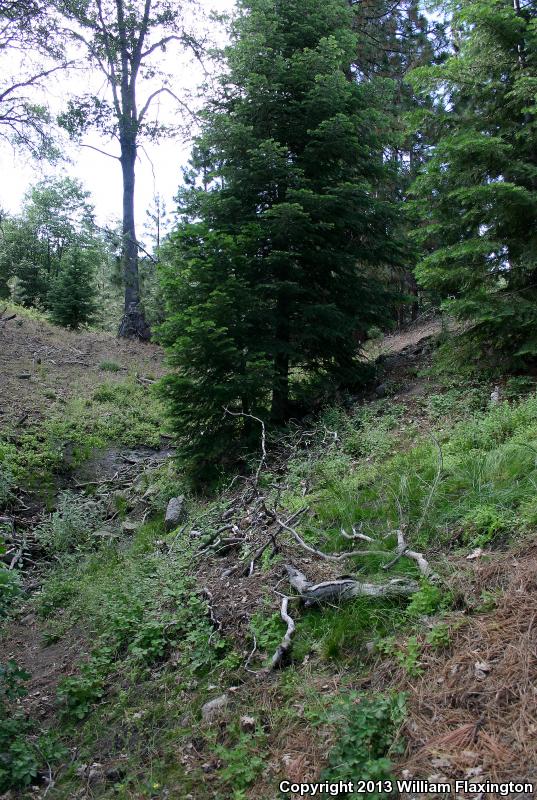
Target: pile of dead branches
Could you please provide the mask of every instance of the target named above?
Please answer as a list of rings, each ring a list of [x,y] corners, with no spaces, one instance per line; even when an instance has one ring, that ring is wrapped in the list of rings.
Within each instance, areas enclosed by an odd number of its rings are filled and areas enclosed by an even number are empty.
[[[213,533],[208,537],[196,530],[190,534],[201,538],[198,556],[215,557],[236,553],[235,562],[223,571],[221,576],[224,581],[232,577],[251,576],[255,573],[258,563],[267,550],[274,554],[291,549],[303,553],[308,558],[334,566],[374,556],[386,559],[382,569],[387,572],[401,559],[412,560],[423,576],[435,580],[436,576],[424,555],[412,549],[406,539],[403,526],[396,531],[387,531],[385,535],[398,539],[395,551],[386,550],[384,543],[365,534],[357,527],[353,527],[351,533],[341,529],[341,537],[349,543],[348,547],[338,552],[326,552],[308,543],[298,530],[299,521],[311,515],[311,509],[306,505],[292,514],[286,513],[281,504],[281,497],[287,487],[281,482],[261,478],[268,469],[268,460],[265,425],[260,418],[250,417],[261,426],[261,456],[254,474],[235,480],[241,487],[215,525]],[[320,581],[311,580],[292,563],[285,563],[284,576],[294,594],[281,596],[280,614],[287,627],[284,638],[271,660],[270,670],[280,666],[289,656],[295,623],[289,611],[290,604],[295,601],[305,605],[339,602],[360,596],[375,597],[407,596],[417,591],[420,585],[412,578],[398,577],[375,583],[360,580],[347,575]],[[435,490],[442,466],[440,453],[438,473],[430,492]],[[271,464],[271,475],[285,472]],[[337,434],[326,432],[332,442],[337,444]]]
[[[4,516],[0,516],[0,543],[3,543],[4,552],[0,552],[0,560],[6,565],[9,570],[21,569],[26,565],[35,566],[35,559],[42,549],[38,540],[34,533],[28,529],[23,529],[16,525],[12,517]]]

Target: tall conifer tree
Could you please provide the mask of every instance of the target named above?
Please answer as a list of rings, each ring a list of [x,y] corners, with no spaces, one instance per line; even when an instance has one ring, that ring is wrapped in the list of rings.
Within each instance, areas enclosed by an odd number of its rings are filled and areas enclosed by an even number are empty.
[[[50,310],[52,320],[58,324],[75,329],[91,320],[96,310],[95,300],[96,292],[94,280],[94,262],[96,253],[75,248],[69,251],[59,274],[52,279],[47,299],[47,304]]]
[[[348,385],[359,383],[358,346],[369,326],[381,322],[386,301],[375,271],[400,257],[392,234],[394,210],[381,198],[387,167],[383,152],[392,123],[384,109],[390,105],[390,82],[358,80],[352,65],[357,49],[352,10],[345,0],[248,0],[240,4],[220,94],[205,110],[205,123],[179,198],[182,221],[168,243],[164,271],[169,318],[162,331],[175,372],[163,383],[177,431],[183,437],[184,448],[202,474],[253,430],[246,419],[225,414],[224,410],[270,418],[275,424],[285,421],[300,385],[312,377]]]
[[[473,330],[492,354],[503,352],[512,360],[537,357],[537,123],[536,119],[537,55],[537,3],[533,0],[523,4],[513,0],[464,0],[456,6],[452,22],[454,53],[443,66],[416,71],[416,81],[428,90],[435,89],[438,138],[431,160],[414,185],[414,209],[421,224],[416,235],[425,252],[417,271],[420,282],[446,300],[446,308],[458,317],[473,324]]]

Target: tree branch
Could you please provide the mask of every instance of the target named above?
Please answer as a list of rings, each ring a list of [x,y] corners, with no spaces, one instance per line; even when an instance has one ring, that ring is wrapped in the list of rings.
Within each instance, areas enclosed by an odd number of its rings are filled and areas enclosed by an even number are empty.
[[[167,87],[161,87],[152,93],[147,99],[138,116],[138,123],[141,124],[154,98],[163,93],[169,94],[174,100],[196,120],[200,117],[194,112],[171,90]]]
[[[291,638],[295,630],[295,623],[288,613],[288,606],[289,598],[285,596],[282,600],[280,614],[283,621],[287,623],[287,630],[281,642],[271,660],[269,671],[271,671],[279,667],[286,660],[291,648]]]
[[[330,561],[339,562],[348,558],[357,557],[377,556],[384,557],[388,557],[391,555],[386,551],[376,551],[366,550],[346,551],[341,553],[333,554],[325,553],[307,544],[300,536],[296,530],[277,517],[276,520],[281,528],[291,533],[298,544],[304,549],[310,553],[324,560]]]
[[[152,45],[145,51],[141,53],[141,61],[146,58],[159,48],[165,46],[168,42],[175,41],[182,41],[182,37],[178,35],[171,35],[166,37],[165,37],[160,40]]]
[[[415,581],[403,578],[395,578],[384,584],[364,583],[351,578],[343,578],[314,584],[307,579],[305,575],[292,565],[286,565],[285,568],[291,585],[308,605],[333,600],[345,600],[360,596],[373,597],[386,597],[407,596],[418,591],[420,585]]]
[[[18,89],[35,85],[35,83],[41,79],[46,77],[59,70],[65,69],[73,64],[75,62],[70,61],[41,72],[24,81],[16,83],[4,90],[0,95],[0,102],[2,102],[5,98]]]
[[[80,146],[86,148],[91,149],[99,153],[115,160],[120,161],[120,158],[117,156],[106,152],[92,145],[81,143]]]

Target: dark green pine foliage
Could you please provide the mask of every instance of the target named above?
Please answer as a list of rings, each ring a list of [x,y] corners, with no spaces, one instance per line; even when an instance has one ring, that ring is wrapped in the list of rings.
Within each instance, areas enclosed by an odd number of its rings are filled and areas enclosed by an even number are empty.
[[[438,135],[435,150],[422,175],[415,181],[413,210],[421,224],[416,235],[425,253],[417,269],[418,280],[445,302],[445,307],[459,319],[473,323],[473,333],[482,343],[484,351],[519,363],[537,357],[537,125],[536,121],[537,61],[537,4],[532,0],[523,4],[509,0],[463,0],[453,12],[454,53],[443,66],[416,71],[416,80],[423,88],[437,90]]]
[[[275,424],[284,422],[315,383],[354,386],[364,377],[357,356],[368,327],[382,322],[386,298],[376,274],[380,267],[401,258],[392,234],[394,210],[381,196],[388,166],[382,156],[392,121],[384,110],[391,105],[392,84],[381,79],[357,81],[351,67],[358,47],[347,0],[253,0],[241,3],[219,96],[206,109],[203,130],[195,145],[191,169],[179,194],[181,223],[164,250],[163,280],[169,316],[160,333],[176,369],[162,384],[177,432],[183,438],[183,451],[200,479],[211,479],[224,461],[237,455],[237,449],[259,438],[259,423],[225,413],[256,415]]]
[[[353,3],[354,27],[359,33],[355,65],[359,75],[366,77],[380,76],[394,81],[393,113],[396,119],[396,129],[399,135],[394,136],[384,156],[392,161],[392,182],[385,187],[388,196],[401,205],[406,202],[409,188],[429,154],[430,141],[427,123],[415,130],[409,120],[416,111],[423,122],[421,111],[432,107],[431,93],[416,93],[407,76],[417,67],[441,63],[447,54],[446,22],[439,19],[435,20],[423,13],[421,0],[400,0],[395,4],[390,0],[362,0]],[[386,265],[385,284],[393,288],[394,302],[386,317],[387,327],[396,323],[400,326],[416,318],[419,311],[419,292],[414,273],[417,253],[407,246],[406,257],[401,263]],[[433,114],[429,123],[435,121]]]
[[[76,329],[91,320],[96,310],[95,303],[96,290],[94,280],[94,270],[91,253],[76,247],[68,252],[59,274],[52,280],[47,299],[47,303],[52,321],[60,325]]]

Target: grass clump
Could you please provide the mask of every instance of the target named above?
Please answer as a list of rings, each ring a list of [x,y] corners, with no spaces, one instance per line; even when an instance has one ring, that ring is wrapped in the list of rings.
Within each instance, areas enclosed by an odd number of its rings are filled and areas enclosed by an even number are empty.
[[[141,681],[153,665],[165,664],[173,652],[175,668],[180,668],[184,676],[203,676],[217,665],[226,652],[227,644],[216,633],[209,619],[206,601],[197,594],[184,559],[149,550],[149,539],[163,535],[161,524],[150,522],[142,526],[128,548],[111,546],[83,557],[67,554],[45,582],[35,601],[37,613],[46,621],[52,637],[57,638],[57,624],[61,620],[62,635],[70,628],[81,627],[94,643],[88,660],[81,665],[78,674],[62,681],[58,694],[64,717],[73,720],[84,718],[105,694],[111,675],[119,672]],[[68,524],[76,531],[76,521],[71,517]],[[65,523],[63,518],[60,525],[63,532]]]
[[[436,437],[410,444],[406,438],[392,440],[388,456],[382,448],[376,456],[356,462],[345,453],[345,433],[340,433],[340,445],[318,453],[318,458],[310,457],[295,460],[291,473],[296,497],[289,500],[289,507],[308,504],[314,513],[307,521],[309,535],[330,550],[340,546],[339,531],[357,525],[376,540],[375,549],[392,549],[391,532],[404,524],[409,542],[421,548],[456,542],[468,546],[501,543],[518,530],[525,530],[537,521],[535,490],[537,483],[537,395],[533,394],[518,403],[500,403],[437,433]],[[379,564],[360,562],[364,572],[374,574]],[[307,495],[300,491],[305,484],[308,490]],[[378,426],[374,419],[369,425]]]
[[[161,404],[154,394],[138,384],[133,378],[121,383],[105,383],[96,389],[92,399],[84,400],[75,397],[65,405],[51,410],[49,416],[37,426],[24,429],[17,437],[16,442],[11,438],[0,438],[0,503],[5,502],[14,488],[19,487],[44,495],[52,494],[57,476],[74,469],[90,457],[95,451],[111,445],[135,446],[141,444],[159,448],[163,429]]]
[[[355,657],[357,653],[367,658],[367,644],[375,638],[385,636],[395,631],[405,623],[404,604],[393,600],[372,599],[359,597],[335,607],[312,608],[305,611],[300,620],[295,637],[294,648],[294,658],[299,661],[312,651],[317,652],[326,660],[352,661],[355,669],[360,667]]]
[[[67,491],[61,493],[57,502],[57,509],[35,529],[35,533],[40,543],[46,551],[56,556],[76,551],[82,551],[95,546],[98,541],[94,536],[95,532],[104,524],[104,509],[101,503]]]
[[[99,364],[99,369],[102,371],[116,373],[123,369],[117,362],[113,361],[104,361]]]

